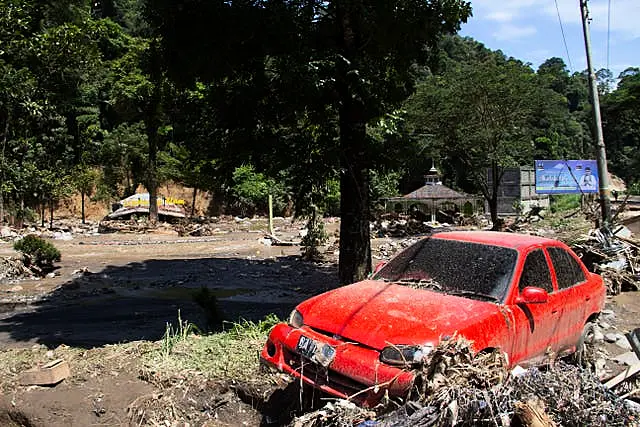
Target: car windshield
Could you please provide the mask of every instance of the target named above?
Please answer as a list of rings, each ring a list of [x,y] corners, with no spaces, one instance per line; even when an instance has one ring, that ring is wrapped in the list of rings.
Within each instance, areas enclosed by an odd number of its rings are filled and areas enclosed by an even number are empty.
[[[514,271],[518,254],[516,250],[497,246],[438,238],[426,238],[408,248],[392,260],[374,276],[374,280],[384,280],[422,289],[428,289],[443,293],[463,296],[474,299],[503,302]]]

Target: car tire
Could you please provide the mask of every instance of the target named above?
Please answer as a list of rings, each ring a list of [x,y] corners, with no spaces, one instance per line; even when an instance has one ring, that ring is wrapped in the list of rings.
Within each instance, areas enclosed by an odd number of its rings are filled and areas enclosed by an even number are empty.
[[[595,371],[596,362],[595,343],[595,337],[597,329],[597,325],[593,322],[587,322],[584,327],[581,335],[576,346],[576,350],[571,359],[579,366],[590,370]]]

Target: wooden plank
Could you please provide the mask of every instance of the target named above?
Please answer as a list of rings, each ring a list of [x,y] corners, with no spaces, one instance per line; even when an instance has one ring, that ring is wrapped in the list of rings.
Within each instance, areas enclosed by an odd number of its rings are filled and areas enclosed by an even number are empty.
[[[22,385],[53,385],[57,384],[69,376],[70,376],[70,369],[68,363],[62,359],[58,359],[48,363],[40,367],[36,367],[22,372],[19,377],[19,383]]]
[[[634,376],[640,372],[640,363],[627,367],[623,372],[611,379],[607,381],[604,385],[608,388],[614,387],[628,379]]]

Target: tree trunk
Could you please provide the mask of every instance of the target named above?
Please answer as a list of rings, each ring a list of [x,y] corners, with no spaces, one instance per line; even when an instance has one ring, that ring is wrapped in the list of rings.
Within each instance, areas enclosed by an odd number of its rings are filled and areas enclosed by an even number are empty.
[[[81,191],[81,208],[82,224],[85,224],[85,192],[83,191]]]
[[[498,215],[498,192],[500,184],[501,177],[499,171],[499,167],[494,160],[491,167],[492,179],[491,192],[489,200],[488,199],[489,204],[490,212],[492,223],[492,230],[497,231],[501,230],[502,226],[501,221]]]
[[[41,227],[45,228],[45,217],[46,205],[46,201],[43,197],[41,200],[40,206],[41,220]]]
[[[193,217],[195,216],[195,208],[197,192],[197,187],[194,186],[192,200],[191,212],[190,216]]]
[[[148,139],[149,152],[148,161],[148,175],[147,184],[149,195],[149,219],[151,224],[155,225],[158,221],[158,210],[157,201],[158,189],[157,170],[158,132],[160,125],[161,91],[161,73],[158,40],[154,39],[151,44],[150,77],[153,87],[148,106],[146,121],[146,131]]]
[[[49,229],[52,230],[53,228],[53,222],[54,206],[54,202],[52,198],[50,201],[50,220]]]
[[[7,116],[3,138],[2,150],[1,154],[0,163],[0,226],[4,221],[4,177],[5,179],[4,173],[5,169],[4,165],[5,159],[5,150],[8,138],[9,127],[10,123],[11,115],[10,111],[8,111]]]
[[[347,284],[364,279],[371,270],[371,257],[369,219],[370,215],[369,198],[369,166],[366,135],[366,119],[364,102],[360,96],[354,96],[356,86],[360,84],[357,72],[358,61],[359,37],[357,18],[359,8],[357,4],[349,6],[346,2],[339,2],[337,6],[338,22],[344,58],[338,60],[336,78],[340,107],[339,112],[341,167],[341,209],[339,272],[340,283]]]

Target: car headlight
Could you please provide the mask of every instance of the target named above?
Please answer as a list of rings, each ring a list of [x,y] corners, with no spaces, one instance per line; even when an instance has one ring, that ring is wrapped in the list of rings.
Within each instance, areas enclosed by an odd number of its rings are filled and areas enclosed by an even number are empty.
[[[423,361],[426,356],[431,353],[434,347],[432,344],[427,344],[422,346],[412,345],[404,345],[388,346],[383,349],[380,354],[380,361],[387,364],[401,366],[407,366],[417,364]]]
[[[292,326],[296,328],[300,328],[304,324],[302,315],[299,311],[294,309],[291,313],[289,317],[289,321],[288,323]]]

